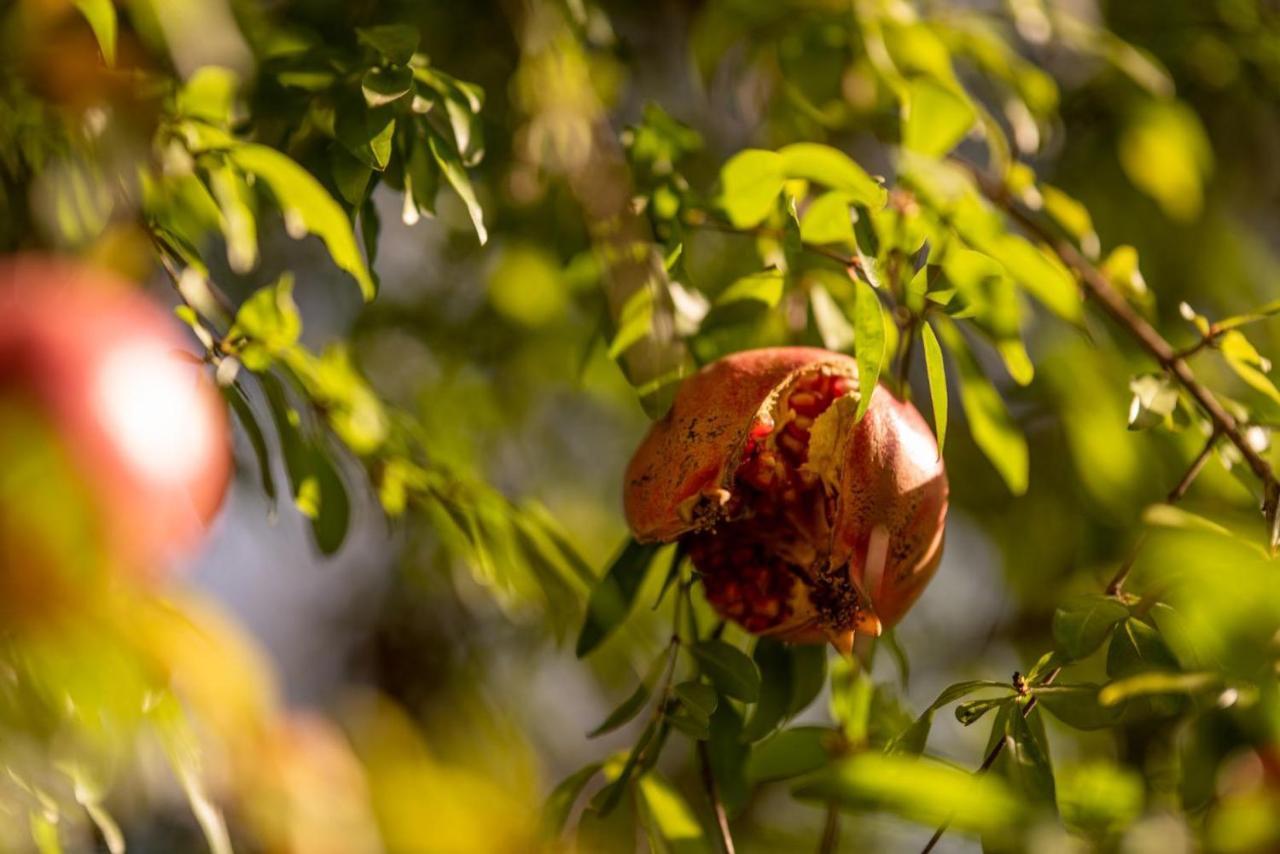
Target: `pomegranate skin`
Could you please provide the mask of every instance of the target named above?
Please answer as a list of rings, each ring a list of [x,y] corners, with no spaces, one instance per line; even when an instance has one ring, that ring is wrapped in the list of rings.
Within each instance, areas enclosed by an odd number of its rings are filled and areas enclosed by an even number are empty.
[[[735,353],[706,367],[683,383],[668,414],[650,428],[627,469],[623,504],[632,533],[642,542],[687,540],[712,606],[753,632],[799,643],[830,641],[847,653],[855,633],[875,634],[899,621],[936,571],[941,555],[948,495],[948,481],[932,431],[916,409],[879,385],[863,418],[853,422],[858,392],[856,363],[850,357],[815,348],[781,347]],[[784,444],[793,456],[780,478],[759,476],[762,457],[774,466]],[[812,410],[815,388],[829,397]]]
[[[671,542],[695,527],[687,514],[691,498],[731,488],[735,464],[754,416],[791,376],[800,370],[822,364],[839,366],[856,376],[856,365],[851,358],[817,348],[783,347],[738,352],[709,364],[683,382],[667,414],[652,425],[625,472],[624,512],[633,534],[641,542]]]
[[[126,283],[104,272],[60,259],[31,254],[0,258],[0,396],[40,412],[62,441],[96,505],[104,538],[113,555],[140,577],[150,577],[197,544],[223,501],[232,471],[230,432],[225,405],[205,372],[176,355],[187,348],[172,318]]]

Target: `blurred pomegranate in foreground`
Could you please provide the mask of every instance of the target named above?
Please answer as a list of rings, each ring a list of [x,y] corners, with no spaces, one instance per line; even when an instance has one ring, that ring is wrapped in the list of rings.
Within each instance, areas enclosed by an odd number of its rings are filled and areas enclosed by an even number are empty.
[[[232,467],[225,406],[203,371],[182,358],[183,342],[172,319],[129,286],[104,273],[63,260],[32,256],[0,257],[0,467],[0,563],[5,585],[40,586],[40,580],[14,581],[31,569],[69,558],[85,567],[90,550],[145,576],[194,546],[222,501]]]
[[[858,631],[876,635],[899,620],[934,573],[941,557],[949,485],[933,433],[915,408],[878,386],[862,419],[854,423],[860,392],[855,361],[846,356],[815,348],[787,347],[740,352],[715,362],[683,382],[669,413],[652,427],[627,468],[624,501],[631,532],[642,542],[682,540],[703,580],[707,598],[717,611],[755,633],[799,643],[830,641],[847,655]]]

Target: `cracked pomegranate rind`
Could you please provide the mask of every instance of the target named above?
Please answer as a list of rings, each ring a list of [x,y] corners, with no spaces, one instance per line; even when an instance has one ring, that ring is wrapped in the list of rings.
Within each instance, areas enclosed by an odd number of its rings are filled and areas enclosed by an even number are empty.
[[[830,641],[847,653],[857,633],[875,634],[900,619],[936,569],[941,552],[949,486],[933,435],[917,411],[878,386],[863,420],[855,422],[859,391],[855,361],[845,356],[814,348],[775,348],[737,353],[711,364],[683,384],[667,417],[654,424],[628,468],[624,501],[628,522],[640,542],[684,540],[712,607],[751,632],[800,643]]]

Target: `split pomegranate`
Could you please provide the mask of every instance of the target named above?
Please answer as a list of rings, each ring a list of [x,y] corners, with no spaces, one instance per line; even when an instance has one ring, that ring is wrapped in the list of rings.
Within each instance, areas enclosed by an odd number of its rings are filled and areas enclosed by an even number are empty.
[[[899,621],[936,570],[941,555],[948,494],[948,482],[933,433],[917,410],[878,385],[862,418],[855,419],[860,393],[856,363],[849,357],[815,348],[785,347],[743,352],[718,360],[684,382],[669,413],[652,427],[627,468],[624,504],[631,531],[642,542],[681,540],[702,580],[707,599],[719,613],[754,633],[799,643],[830,641],[847,654],[857,633],[875,634]]]

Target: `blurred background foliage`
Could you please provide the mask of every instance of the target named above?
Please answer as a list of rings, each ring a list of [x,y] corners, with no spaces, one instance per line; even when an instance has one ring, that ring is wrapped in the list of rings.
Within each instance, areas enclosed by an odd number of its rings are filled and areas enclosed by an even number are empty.
[[[740,850],[919,850],[946,823],[937,850],[1270,851],[1280,846],[1280,585],[1276,579],[1271,433],[1280,415],[1267,354],[1276,353],[1280,112],[1280,9],[1266,0],[700,0],[419,3],[384,0],[15,0],[0,17],[0,251],[55,250],[127,274],[173,305],[236,414],[239,479],[210,544],[179,591],[86,591],[68,618],[37,629],[6,617],[0,709],[0,840],[6,849],[355,851],[716,850],[722,844],[709,787]],[[914,398],[945,440],[953,507],[940,576],[901,627],[856,665],[815,649],[789,649],[717,624],[679,552],[629,544],[618,497],[626,457],[683,375],[730,351],[788,342],[853,352],[862,371]],[[1149,321],[1225,409],[1223,423],[1133,334]],[[55,533],[72,500],[33,495],[33,523]],[[39,450],[40,441],[6,428],[4,440]]]

